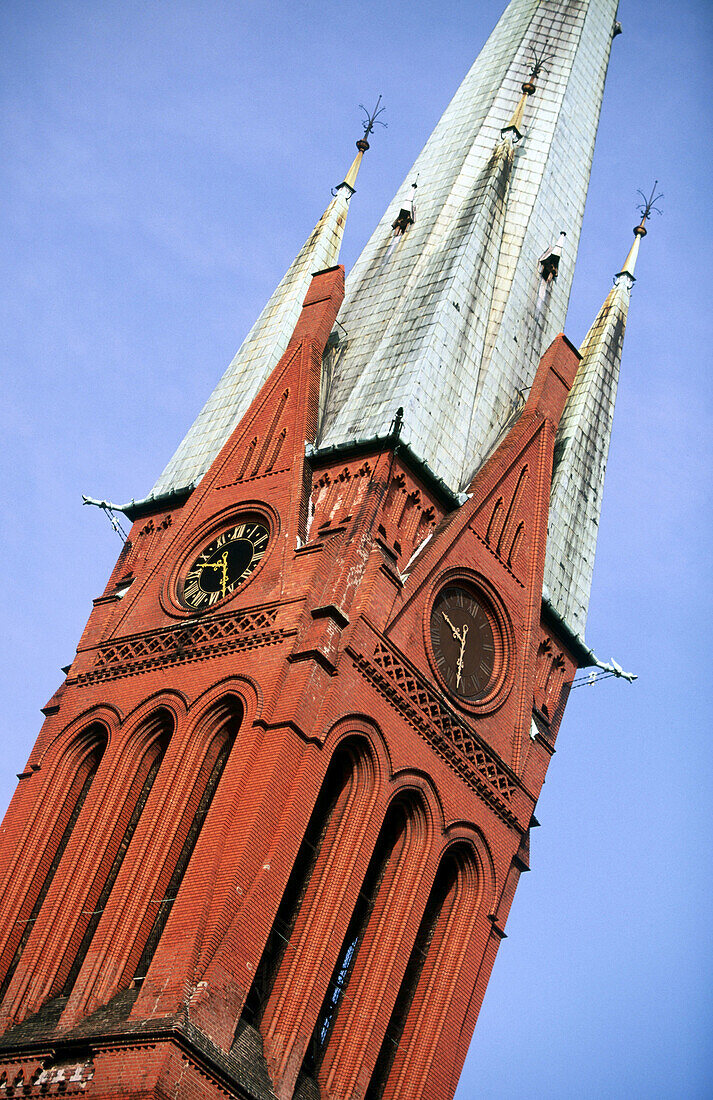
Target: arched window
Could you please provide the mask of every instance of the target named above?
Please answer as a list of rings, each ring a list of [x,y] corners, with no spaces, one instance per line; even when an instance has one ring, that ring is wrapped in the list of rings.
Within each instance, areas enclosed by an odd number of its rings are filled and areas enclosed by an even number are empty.
[[[126,822],[106,877],[98,897],[93,905],[90,918],[61,990],[62,995],[69,995],[74,987],[121,868],[169,744],[172,728],[166,715],[161,712],[150,720],[151,725],[157,727],[158,732],[154,734],[141,760],[123,815]]]
[[[239,717],[234,716],[222,724],[211,740],[201,766],[195,789],[198,799],[189,827],[163,896],[159,901],[157,911],[134,975],[134,982],[141,982],[145,978],[159,943],[180,888],[196,844],[230,754],[239,725]]]
[[[424,1090],[430,1059],[449,1003],[460,960],[477,913],[478,877],[473,853],[467,845],[463,844],[451,848],[441,860],[384,1036],[364,1100],[410,1100],[427,1095]]]
[[[15,944],[14,952],[0,988],[0,1001],[5,996],[37,919],[88,794],[107,744],[107,737],[105,727],[96,725],[84,732],[72,745],[69,755],[74,758],[68,761],[71,777],[67,781],[67,793],[53,832],[47,843],[43,857],[28,894],[25,904],[30,906],[30,912],[25,916],[26,908],[22,910],[9,941],[9,949]],[[58,777],[60,782],[64,781],[60,767]]]
[[[347,748],[336,751],[332,759],[313,810],[258,967],[243,1009],[243,1018],[249,1023],[256,1026],[260,1023],[277,975],[289,944],[296,920],[330,824],[335,824],[335,812],[343,813],[346,793],[352,771],[352,758]]]
[[[406,841],[407,821],[407,808],[403,800],[397,800],[389,807],[371,858],[332,976],[305,1055],[302,1071],[306,1076],[315,1076],[320,1066],[341,1005],[346,995],[349,982],[369,920],[374,909],[380,887],[390,863],[397,859]]]
[[[317,1008],[328,976],[334,968],[337,940],[343,938],[346,921],[345,899],[352,896],[355,885],[354,874],[376,798],[376,770],[371,748],[366,740],[356,735],[342,742],[334,752],[309,821],[245,1005],[243,1021],[261,1026],[265,1054],[275,1079],[284,1077],[284,1085],[291,1088],[313,1027]]]

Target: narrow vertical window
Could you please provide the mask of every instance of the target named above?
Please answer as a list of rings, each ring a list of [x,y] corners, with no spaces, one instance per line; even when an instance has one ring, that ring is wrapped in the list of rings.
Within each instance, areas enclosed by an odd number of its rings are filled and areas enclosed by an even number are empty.
[[[84,805],[106,746],[106,736],[102,728],[94,736],[95,743],[91,749],[84,757],[76,771],[68,792],[63,812],[60,816],[60,822],[64,819],[66,823],[56,843],[55,849],[28,917],[22,923],[22,931],[13,956],[0,988],[0,1001],[4,998],[21,958],[62,858],[73,832],[78,818]],[[52,841],[49,842],[47,851],[51,850]]]
[[[208,771],[208,778],[203,780],[204,786],[185,839],[164,895],[159,902],[155,918],[134,975],[134,982],[143,981],[152,961],[177,896],[191,857],[229,756],[236,732],[232,729],[224,729],[212,742],[202,769],[203,776]]]
[[[445,904],[455,887],[457,875],[457,866],[454,859],[448,857],[441,864],[432,887],[407,966],[381,1046],[375,1067],[364,1100],[381,1100],[405,1026],[406,1022],[434,935],[435,930]]]
[[[169,737],[166,730],[156,738],[142,761],[142,770],[145,774],[133,808],[101,891],[93,907],[90,918],[62,989],[62,995],[70,995],[90,947],[100,920],[105,908],[152,788],[168,745]]]
[[[424,911],[365,1096],[365,1100],[405,1100],[412,1096],[429,1096],[432,1074],[441,1072],[443,1063],[432,1059],[450,1006],[467,945],[471,939],[480,904],[480,878],[474,854],[467,844],[459,844],[448,851],[441,861]]]
[[[284,957],[308,886],[330,825],[335,819],[337,808],[342,804],[352,769],[348,751],[338,751],[332,759],[313,810],[258,966],[243,1009],[243,1019],[254,1027],[260,1023],[278,972]]]
[[[340,1007],[346,995],[351,974],[388,865],[396,856],[398,849],[403,846],[407,822],[407,812],[404,804],[398,800],[390,806],[385,818],[360,891],[305,1056],[301,1073],[307,1077],[315,1077],[319,1069]]]

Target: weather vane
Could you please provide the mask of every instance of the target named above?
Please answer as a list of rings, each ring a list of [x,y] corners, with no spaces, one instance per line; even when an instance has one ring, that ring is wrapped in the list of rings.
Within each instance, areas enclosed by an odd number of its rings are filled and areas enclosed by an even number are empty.
[[[662,214],[662,211],[655,204],[663,197],[663,193],[656,194],[656,189],[659,182],[656,180],[648,198],[641,189],[637,189],[637,193],[641,196],[643,203],[638,205],[637,209],[642,216],[640,224],[635,228],[634,232],[642,236],[646,235],[645,223],[650,217],[652,213]]]
[[[366,151],[369,147],[368,137],[374,130],[375,125],[380,125],[386,128],[388,124],[380,120],[379,116],[384,112],[385,108],[380,106],[382,96],[379,95],[375,108],[370,112],[360,103],[360,108],[365,117],[362,123],[363,129],[363,137],[356,142],[357,148],[361,151]]]

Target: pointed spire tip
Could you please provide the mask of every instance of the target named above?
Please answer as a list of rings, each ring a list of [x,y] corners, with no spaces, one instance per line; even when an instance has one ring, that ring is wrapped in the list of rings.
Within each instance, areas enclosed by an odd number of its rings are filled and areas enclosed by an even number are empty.
[[[634,271],[641,241],[647,234],[646,223],[650,218],[652,213],[662,214],[662,212],[656,205],[659,199],[663,198],[663,193],[655,193],[659,182],[656,180],[648,198],[639,188],[638,193],[642,198],[643,202],[637,208],[641,215],[641,221],[633,229],[635,239],[630,249],[622,269],[615,275],[616,280],[623,275],[628,275],[631,279],[635,278]]]
[[[382,97],[380,94],[373,111],[369,111],[360,103],[360,108],[365,117],[362,121],[363,135],[356,142],[357,153],[344,179],[337,187],[334,193],[345,186],[353,193],[355,189],[356,180],[364,154],[370,147],[368,139],[377,124],[386,128],[387,124],[378,118],[386,108],[380,106]]]

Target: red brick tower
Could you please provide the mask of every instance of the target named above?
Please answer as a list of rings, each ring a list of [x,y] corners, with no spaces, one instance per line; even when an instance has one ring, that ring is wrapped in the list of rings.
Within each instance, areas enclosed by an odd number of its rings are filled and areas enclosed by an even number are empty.
[[[538,350],[524,401],[504,410],[494,435],[460,458],[477,473],[455,484],[437,476],[415,445],[416,405],[391,409],[391,423],[381,434],[329,442],[350,357],[332,330],[344,296],[343,268],[324,265],[335,257],[371,121],[354,164],[315,231],[256,325],[217,392],[223,419],[210,402],[190,445],[204,464],[193,484],[176,483],[124,508],[134,525],[102,597],[97,599],[66,680],[44,709],[46,719],[5,820],[0,866],[2,1017],[0,1096],[82,1095],[97,1097],[450,1099],[456,1086],[520,873],[528,867],[529,831],[575,669],[596,660],[546,590],[549,496],[568,517],[567,491],[581,471],[582,410],[606,390],[591,430],[606,448],[634,249],[580,355],[561,333],[547,348],[562,242],[535,263],[525,328]],[[472,251],[482,225],[506,227],[518,144],[537,69],[478,181],[467,246]],[[413,204],[396,198],[382,243],[383,265],[408,253],[420,224]],[[472,296],[487,294],[491,322],[500,287],[496,255],[493,276],[469,273]],[[587,525],[602,487],[589,470]],[[433,250],[419,245],[424,279],[433,275]],[[351,415],[375,399],[350,388]],[[563,413],[570,435],[557,436]]]

